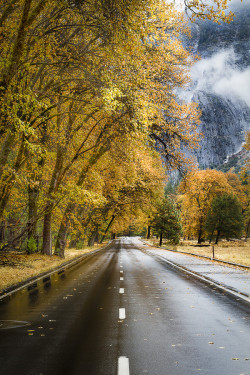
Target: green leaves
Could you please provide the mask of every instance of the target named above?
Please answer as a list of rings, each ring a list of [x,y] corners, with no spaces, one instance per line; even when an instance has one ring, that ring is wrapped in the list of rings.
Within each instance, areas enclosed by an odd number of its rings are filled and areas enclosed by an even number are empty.
[[[223,195],[215,197],[212,202],[211,207],[207,215],[205,227],[210,236],[216,235],[216,244],[220,238],[227,238],[227,239],[240,237],[244,228],[244,221],[242,213],[242,209],[239,201],[236,196],[228,194],[223,194]]]

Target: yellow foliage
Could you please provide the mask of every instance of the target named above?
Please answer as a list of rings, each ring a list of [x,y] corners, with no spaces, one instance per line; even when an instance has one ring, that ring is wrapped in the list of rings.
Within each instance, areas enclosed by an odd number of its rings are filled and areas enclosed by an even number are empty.
[[[180,188],[180,201],[182,209],[182,217],[184,233],[185,236],[190,238],[194,237],[201,241],[204,235],[204,226],[207,214],[210,208],[213,199],[217,196],[225,193],[237,195],[242,200],[242,187],[237,176],[231,172],[227,173],[226,174],[220,171],[206,169],[208,170],[196,170],[188,174],[181,183]]]

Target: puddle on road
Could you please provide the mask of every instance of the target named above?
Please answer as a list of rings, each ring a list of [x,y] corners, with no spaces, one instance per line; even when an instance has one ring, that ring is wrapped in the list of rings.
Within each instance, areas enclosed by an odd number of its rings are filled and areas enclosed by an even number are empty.
[[[10,320],[0,320],[0,330],[11,329],[18,328],[31,325],[29,324],[31,323],[26,321]]]

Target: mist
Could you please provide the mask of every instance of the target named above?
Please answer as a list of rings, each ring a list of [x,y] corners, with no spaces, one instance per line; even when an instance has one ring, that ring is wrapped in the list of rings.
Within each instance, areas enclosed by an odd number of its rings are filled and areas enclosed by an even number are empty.
[[[194,90],[200,90],[213,93],[231,99],[229,100],[239,99],[245,102],[250,108],[250,67],[243,69],[237,66],[237,62],[238,58],[233,49],[234,48],[229,48],[216,53],[208,58],[204,58],[196,63],[191,70],[191,74],[194,85]]]

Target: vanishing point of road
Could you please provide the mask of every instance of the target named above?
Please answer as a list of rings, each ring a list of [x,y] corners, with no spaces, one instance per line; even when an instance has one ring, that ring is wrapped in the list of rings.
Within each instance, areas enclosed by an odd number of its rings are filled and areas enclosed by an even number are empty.
[[[197,374],[210,375],[250,375],[250,304],[189,275],[147,252],[147,247],[137,240],[125,238],[113,241],[104,249],[89,255],[77,265],[42,281],[37,286],[26,288],[1,301],[0,306],[0,374],[9,375],[191,375]]]

